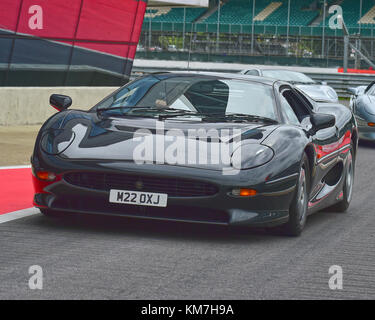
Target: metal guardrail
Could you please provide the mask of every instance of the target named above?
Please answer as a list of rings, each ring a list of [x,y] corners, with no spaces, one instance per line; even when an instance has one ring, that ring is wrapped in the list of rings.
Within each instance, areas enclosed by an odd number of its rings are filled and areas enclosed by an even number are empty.
[[[318,82],[326,82],[335,89],[339,96],[344,98],[351,97],[347,90],[350,87],[356,87],[360,86],[369,85],[373,81],[375,81],[375,75],[369,74],[355,74],[333,73],[307,73],[306,74],[314,80]],[[145,67],[133,67],[131,78],[133,79],[138,76],[145,74],[154,72],[167,71],[175,71],[179,69],[177,68],[165,67],[161,68]],[[240,70],[226,69],[228,70],[218,69],[212,69],[211,72],[217,72],[238,73]],[[190,69],[190,71],[206,71],[208,70]]]

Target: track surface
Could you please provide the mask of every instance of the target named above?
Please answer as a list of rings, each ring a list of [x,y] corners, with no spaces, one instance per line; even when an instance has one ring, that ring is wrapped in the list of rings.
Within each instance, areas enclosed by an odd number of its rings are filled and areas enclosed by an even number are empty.
[[[375,166],[375,144],[361,144],[357,164],[355,192],[351,207],[346,214],[323,212],[311,216],[301,238],[287,238],[267,231],[234,229],[175,223],[160,223],[121,219],[75,218],[60,220],[49,220],[39,214],[0,224],[0,299],[37,299],[41,298],[74,299],[88,298],[115,299],[273,299],[293,298],[332,299],[354,298],[375,299],[375,205],[374,188]],[[28,286],[28,268],[32,265],[39,265],[43,268],[44,276],[43,290],[30,290]],[[328,286],[329,275],[328,270],[331,265],[340,265],[343,269],[343,290],[330,290]]]

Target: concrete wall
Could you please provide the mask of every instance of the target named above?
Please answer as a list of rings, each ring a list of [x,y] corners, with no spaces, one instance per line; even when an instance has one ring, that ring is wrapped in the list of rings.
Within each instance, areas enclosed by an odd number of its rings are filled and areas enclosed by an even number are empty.
[[[111,87],[55,87],[51,88],[37,87],[0,87],[0,126],[23,125],[39,124],[44,122],[50,116],[57,111],[49,105],[49,98],[51,94],[56,93],[63,94],[71,96],[73,103],[70,108],[82,109],[86,110],[90,108],[117,88]]]

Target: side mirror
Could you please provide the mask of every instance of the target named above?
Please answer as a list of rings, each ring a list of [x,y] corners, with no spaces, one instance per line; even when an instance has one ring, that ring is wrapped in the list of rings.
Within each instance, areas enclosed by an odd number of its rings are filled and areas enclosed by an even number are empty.
[[[329,85],[328,84],[326,81],[322,81],[321,84],[325,86]]]
[[[348,92],[353,95],[357,95],[358,91],[357,88],[356,88],[351,87],[347,89]]]
[[[52,94],[50,97],[50,105],[54,108],[59,111],[61,111],[65,110],[71,106],[72,102],[72,101],[71,97],[64,95],[56,94]]]
[[[313,130],[316,132],[323,129],[327,128],[334,127],[336,123],[336,119],[334,115],[320,113],[316,113],[311,115],[310,120],[313,127]]]

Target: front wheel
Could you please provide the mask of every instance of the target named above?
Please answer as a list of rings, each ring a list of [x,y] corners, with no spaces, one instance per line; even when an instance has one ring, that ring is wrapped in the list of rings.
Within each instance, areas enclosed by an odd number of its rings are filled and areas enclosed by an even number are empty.
[[[301,233],[306,223],[307,218],[309,187],[309,181],[310,173],[309,162],[306,154],[304,154],[301,164],[299,172],[298,181],[297,181],[294,199],[292,201],[289,211],[289,221],[281,227],[283,231],[286,235],[293,236],[299,236]]]
[[[342,200],[331,207],[331,210],[337,212],[345,212],[349,208],[351,200],[352,200],[353,188],[354,182],[355,164],[353,156],[353,147],[352,145],[346,161],[345,180],[343,190]]]

